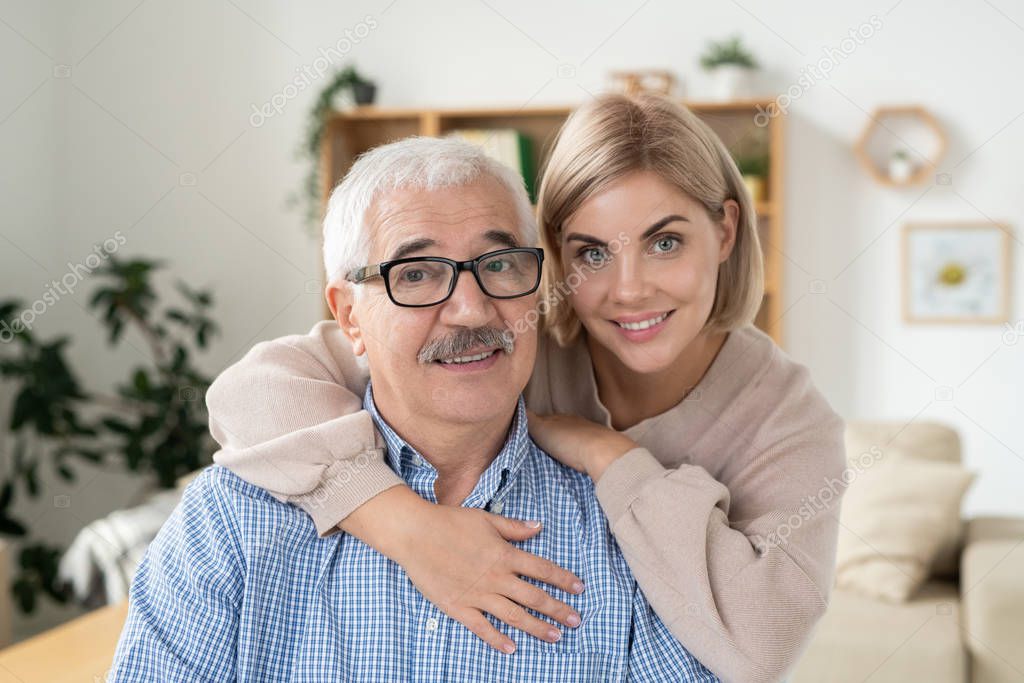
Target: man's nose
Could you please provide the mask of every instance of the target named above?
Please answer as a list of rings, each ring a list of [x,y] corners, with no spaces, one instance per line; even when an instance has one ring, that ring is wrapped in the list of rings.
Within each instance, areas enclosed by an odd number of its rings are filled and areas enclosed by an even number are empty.
[[[491,322],[496,312],[492,299],[482,290],[472,272],[460,269],[451,297],[442,304],[441,318],[444,323],[454,325],[470,327],[479,327]]]

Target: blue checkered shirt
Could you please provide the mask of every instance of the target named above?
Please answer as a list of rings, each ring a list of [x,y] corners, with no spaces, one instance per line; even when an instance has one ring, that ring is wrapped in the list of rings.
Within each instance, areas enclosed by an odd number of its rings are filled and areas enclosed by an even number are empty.
[[[370,682],[429,681],[476,682],[717,681],[673,636],[648,604],[612,536],[589,477],[562,465],[541,451],[529,438],[524,403],[520,398],[506,443],[463,504],[516,518],[544,520],[544,529],[534,537],[514,545],[557,563],[583,579],[587,589],[578,596],[529,580],[579,611],[582,625],[564,629],[560,641],[549,644],[515,630],[487,615],[492,624],[518,642],[515,654],[498,653],[423,597],[413,586],[402,567],[346,533],[319,538],[311,519],[297,507],[280,501],[217,464],[206,469],[185,491],[182,500],[148,549],[131,587],[129,616],[117,647],[110,681],[366,681]],[[384,422],[376,410],[369,386],[363,402],[387,442],[386,460],[421,497],[436,503],[433,487],[438,472]]]

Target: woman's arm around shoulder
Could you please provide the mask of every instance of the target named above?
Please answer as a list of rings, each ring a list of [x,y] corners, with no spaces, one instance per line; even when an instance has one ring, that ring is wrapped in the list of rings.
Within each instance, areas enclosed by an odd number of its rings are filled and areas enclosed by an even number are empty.
[[[216,377],[206,396],[211,433],[221,446],[213,459],[245,480],[271,492],[277,499],[298,505],[311,516],[321,537],[337,532],[337,524],[370,498],[404,481],[384,462],[382,444],[368,412],[362,409],[362,397],[369,375],[335,320],[319,321],[306,335],[290,335],[255,345],[243,358]]]

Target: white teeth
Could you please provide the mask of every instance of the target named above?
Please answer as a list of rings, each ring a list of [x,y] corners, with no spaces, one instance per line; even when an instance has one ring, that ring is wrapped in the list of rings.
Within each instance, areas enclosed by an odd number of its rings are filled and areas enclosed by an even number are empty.
[[[470,356],[457,357],[450,359],[443,359],[439,362],[446,364],[460,364],[478,361],[488,358],[496,352],[496,350],[492,350],[490,351]]]
[[[621,327],[628,330],[643,330],[659,323],[669,316],[667,313],[654,318],[644,321],[633,323],[616,323]]]

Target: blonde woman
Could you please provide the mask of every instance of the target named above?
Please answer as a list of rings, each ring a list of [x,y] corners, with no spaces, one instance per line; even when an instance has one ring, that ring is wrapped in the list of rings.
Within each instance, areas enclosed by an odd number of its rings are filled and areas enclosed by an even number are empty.
[[[723,142],[689,110],[663,97],[604,95],[581,107],[565,122],[543,172],[538,209],[547,269],[537,363],[526,393],[533,439],[555,458],[590,475],[612,531],[649,603],[680,642],[723,681],[777,681],[791,668],[827,605],[833,574],[843,469],[842,422],[813,385],[807,372],[751,324],[762,297],[763,264],[751,201]],[[516,549],[509,543],[543,532],[490,511],[434,505],[419,497],[373,452],[381,446],[368,415],[359,409],[366,376],[335,321],[324,321],[308,333],[259,344],[218,378],[207,396],[213,434],[223,446],[215,460],[311,514],[320,535],[349,532],[397,562],[426,597],[498,650],[511,644],[484,616],[485,612],[535,637],[551,640],[549,625],[526,608],[573,629],[580,615],[526,578],[574,593],[575,576],[549,562]],[[505,321],[511,329],[534,321]]]

